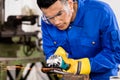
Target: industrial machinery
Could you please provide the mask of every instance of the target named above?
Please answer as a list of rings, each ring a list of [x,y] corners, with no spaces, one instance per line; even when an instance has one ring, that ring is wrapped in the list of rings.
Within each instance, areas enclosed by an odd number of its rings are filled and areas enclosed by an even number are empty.
[[[30,25],[32,25],[36,23],[36,18],[39,16],[35,15],[31,16],[26,16],[18,15],[20,16],[16,15],[18,16],[9,16],[7,22],[6,22],[3,24],[2,25],[0,29],[0,41],[3,45],[3,42],[5,45],[5,43],[9,44],[7,43],[11,44],[15,43],[16,44],[22,44],[24,48],[23,49],[24,52],[26,56],[28,56],[32,54],[33,50],[36,46],[34,39],[32,42],[32,38],[34,37],[38,37],[37,36],[38,31],[34,32],[26,32],[22,31],[21,25],[22,23],[22,21],[29,21],[30,23]],[[14,40],[15,39],[17,40]]]
[[[40,45],[41,47],[40,41],[43,39],[39,38],[38,37],[38,33],[40,33],[40,26],[38,22],[39,18],[39,15],[35,14],[34,15],[32,11],[31,13],[31,9],[28,10],[30,10],[30,14],[16,14],[16,16],[13,12],[14,15],[11,15],[11,14],[7,16],[5,14],[10,11],[6,11],[5,8],[5,1],[14,1],[12,0],[0,0],[0,80],[6,80],[7,76],[5,75],[8,75],[10,80],[14,80],[9,71],[7,68],[9,66],[15,66],[17,67],[16,70],[17,70],[16,74],[18,78],[14,79],[16,80],[20,80],[20,78],[23,79],[23,77],[20,76],[20,73],[22,76],[22,70],[25,65],[22,64],[24,64],[31,63],[30,67],[31,69],[34,65],[35,67],[35,62],[39,62],[45,59],[41,58],[41,56],[34,57],[30,56],[34,53],[34,51],[38,50],[40,54],[43,51],[40,51]],[[27,32],[22,29],[23,27],[23,25],[28,27],[29,28],[36,26],[38,27],[38,30],[34,31],[27,31]],[[18,58],[18,50],[23,50],[20,53],[24,54],[26,56],[19,56]],[[25,80],[30,72],[29,70],[28,70],[25,76],[24,79]],[[17,1],[22,1],[20,0],[13,0],[16,1],[15,4]],[[19,69],[18,67],[16,66],[19,66]]]
[[[33,52],[36,47],[36,42],[32,39],[35,38],[37,39],[37,35],[40,30],[32,32],[28,31],[30,32],[26,32],[22,30],[22,25],[33,25],[37,24],[38,18],[39,20],[39,15],[33,15],[35,14],[27,15],[11,15],[7,16],[6,22],[5,19],[5,0],[0,0],[0,43],[1,45],[8,44],[8,43],[11,44],[21,44],[23,45],[23,49],[24,53],[26,56],[30,56]],[[4,51],[3,50],[1,47],[0,52]],[[16,47],[18,46],[14,47],[14,50],[18,48]]]

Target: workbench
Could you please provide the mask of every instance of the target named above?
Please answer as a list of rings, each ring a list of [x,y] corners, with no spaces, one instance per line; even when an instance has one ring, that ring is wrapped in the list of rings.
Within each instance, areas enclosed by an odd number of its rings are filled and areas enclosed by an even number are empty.
[[[22,73],[26,64],[29,63],[33,63],[42,61],[45,59],[38,57],[30,57],[16,58],[4,58],[0,57],[0,80],[7,80],[7,73],[8,69],[7,71],[7,66],[19,65],[23,65],[22,66],[21,70],[15,80],[20,80],[21,76],[22,78]]]

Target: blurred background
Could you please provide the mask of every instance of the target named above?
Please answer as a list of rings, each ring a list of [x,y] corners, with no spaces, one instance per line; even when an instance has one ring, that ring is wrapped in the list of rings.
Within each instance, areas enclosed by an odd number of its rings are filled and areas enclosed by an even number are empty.
[[[100,0],[103,1],[109,4],[113,10],[117,18],[119,26],[120,28],[120,7],[119,3],[120,1],[118,0]]]

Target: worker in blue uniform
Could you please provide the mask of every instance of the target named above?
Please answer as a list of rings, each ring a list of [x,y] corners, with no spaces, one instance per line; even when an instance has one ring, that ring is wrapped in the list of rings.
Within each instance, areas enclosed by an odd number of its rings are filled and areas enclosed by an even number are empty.
[[[75,74],[89,74],[91,80],[109,80],[110,75],[111,76],[116,76],[117,74],[118,68],[118,64],[120,64],[120,33],[117,21],[114,13],[108,4],[105,3],[97,0],[37,0],[37,3],[43,14],[42,20],[41,23],[42,30],[43,48],[44,53],[46,57],[46,59],[48,66],[52,66],[56,65],[64,69],[65,72],[69,72]],[[65,67],[65,64],[71,65],[69,67]],[[59,58],[63,60],[57,60],[54,58]],[[57,56],[58,54],[58,57],[54,57]]]

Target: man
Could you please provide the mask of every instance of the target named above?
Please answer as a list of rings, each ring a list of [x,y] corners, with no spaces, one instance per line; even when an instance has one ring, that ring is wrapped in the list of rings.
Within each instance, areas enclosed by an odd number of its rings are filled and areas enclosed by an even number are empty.
[[[110,75],[111,76],[116,76],[117,74],[118,69],[118,65],[120,62],[120,34],[115,16],[112,10],[109,6],[109,5],[103,2],[96,0],[37,0],[37,3],[39,7],[43,13],[42,21],[41,23],[42,27],[43,47],[44,52],[46,57],[47,63],[49,67],[53,67],[56,66],[61,68],[65,70],[64,71],[76,74],[90,74],[90,79],[93,80],[109,80]]]

